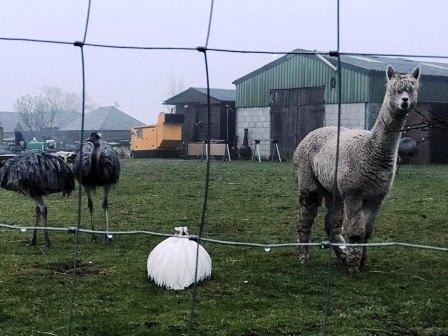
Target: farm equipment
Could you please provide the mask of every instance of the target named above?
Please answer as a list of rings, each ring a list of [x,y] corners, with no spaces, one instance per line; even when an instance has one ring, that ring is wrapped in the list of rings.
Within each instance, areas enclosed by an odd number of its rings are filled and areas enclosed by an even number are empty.
[[[32,138],[34,139],[26,143],[26,149],[29,150],[41,150],[52,151],[56,149],[57,145],[55,140],[51,139],[52,140],[41,141],[37,141],[36,138]]]
[[[156,124],[138,127],[134,127],[131,132],[131,156],[135,158],[152,157],[176,157],[179,155],[178,148],[182,138],[182,125],[184,121],[184,114],[170,114],[160,113]]]

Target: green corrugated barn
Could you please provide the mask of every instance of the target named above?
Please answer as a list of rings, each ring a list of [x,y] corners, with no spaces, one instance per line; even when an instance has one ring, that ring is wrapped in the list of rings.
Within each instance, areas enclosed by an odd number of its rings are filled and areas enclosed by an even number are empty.
[[[262,140],[260,147],[263,156],[268,157],[270,153],[270,139],[275,138],[279,141],[282,154],[286,157],[290,157],[297,143],[310,131],[315,128],[328,125],[335,125],[337,121],[338,86],[337,79],[337,58],[325,55],[297,54],[308,50],[297,49],[292,52],[234,81],[236,88],[237,127],[238,144],[241,145],[245,127],[248,131],[250,144],[256,139]],[[388,65],[392,65],[398,72],[405,73],[410,72],[415,66],[420,65],[422,74],[419,101],[421,107],[429,108],[436,103],[443,103],[437,105],[439,110],[448,100],[448,64],[423,61],[414,61],[402,58],[382,57],[376,56],[342,55],[341,59],[342,77],[342,125],[346,127],[369,129],[373,126],[384,96],[386,80],[385,72]],[[427,157],[421,160],[431,160]]]

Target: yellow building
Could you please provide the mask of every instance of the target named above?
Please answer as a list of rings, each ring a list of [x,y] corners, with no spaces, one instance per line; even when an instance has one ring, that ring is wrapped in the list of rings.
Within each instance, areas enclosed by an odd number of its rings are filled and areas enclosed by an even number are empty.
[[[156,124],[137,127],[134,127],[131,131],[131,153],[132,157],[174,157],[178,155],[177,147],[181,141],[182,137],[182,125],[184,121],[184,114],[170,114],[160,113]]]

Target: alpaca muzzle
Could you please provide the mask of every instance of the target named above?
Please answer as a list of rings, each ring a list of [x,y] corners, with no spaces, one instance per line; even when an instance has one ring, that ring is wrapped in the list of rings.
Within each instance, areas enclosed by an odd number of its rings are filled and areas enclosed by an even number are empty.
[[[402,101],[400,105],[400,108],[403,110],[408,110],[410,108],[410,104],[409,104],[408,100],[406,100],[402,99]]]

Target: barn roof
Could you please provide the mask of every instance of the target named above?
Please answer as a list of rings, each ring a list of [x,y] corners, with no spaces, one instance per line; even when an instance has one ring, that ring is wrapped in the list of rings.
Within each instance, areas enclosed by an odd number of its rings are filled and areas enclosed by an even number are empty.
[[[85,115],[85,130],[129,130],[135,126],[141,126],[145,124],[136,119],[130,116],[118,109],[113,106],[104,106],[96,109],[89,113]],[[68,123],[60,128],[60,130],[79,130],[81,125],[81,117],[80,117]]]
[[[170,105],[182,104],[193,103],[207,103],[207,88],[190,87],[190,88],[164,101],[163,104]],[[210,91],[211,102],[230,101],[235,101],[236,97],[236,91],[231,89],[219,89],[211,88]]]
[[[27,129],[26,125],[23,122],[21,118],[19,113],[15,112],[0,112],[0,126],[3,127],[3,131],[6,132],[13,132],[17,130],[23,130]]]
[[[417,61],[404,58],[379,56],[349,55],[341,55],[342,66],[351,68],[365,73],[373,71],[376,72],[385,72],[388,65],[393,66],[399,73],[407,73],[409,72],[418,65],[421,67],[421,74],[428,76],[435,76],[448,77],[448,63],[432,62],[423,60]],[[289,54],[287,54],[255,70],[235,80],[233,83],[238,84],[284,62],[292,57],[297,56],[299,52],[312,52],[311,50],[299,49],[295,49]],[[323,54],[321,55],[336,66],[337,64],[337,57],[333,57]],[[317,59],[317,57],[313,54],[303,54],[307,57]]]
[[[388,65],[393,66],[399,73],[409,73],[417,66],[421,66],[421,71],[423,75],[448,77],[448,64],[444,63],[422,61],[416,61],[403,58],[379,56],[370,56],[348,55],[342,55],[341,60],[342,62],[365,70],[383,72],[386,70]],[[337,62],[337,58],[327,56],[326,58],[336,65]]]

